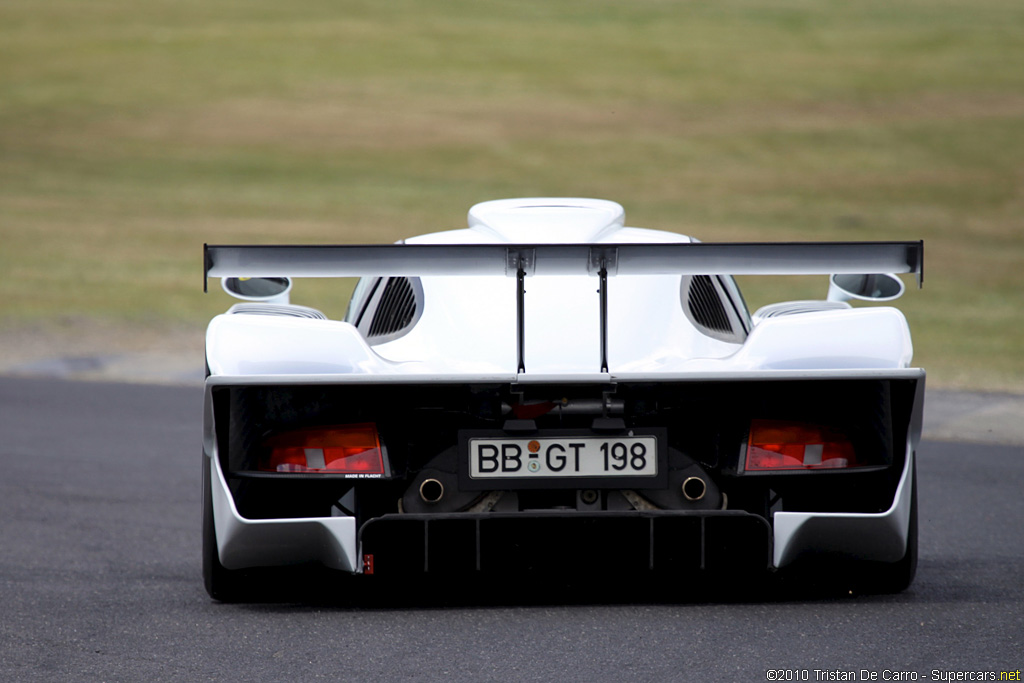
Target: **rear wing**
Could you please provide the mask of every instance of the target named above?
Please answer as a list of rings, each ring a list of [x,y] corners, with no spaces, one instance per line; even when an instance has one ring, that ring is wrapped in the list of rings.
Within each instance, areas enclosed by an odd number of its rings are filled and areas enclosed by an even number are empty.
[[[601,352],[601,371],[607,372],[607,277],[616,275],[655,274],[704,275],[802,275],[914,273],[920,287],[923,282],[923,241],[902,242],[679,243],[579,244],[415,244],[306,246],[302,245],[204,245],[204,292],[210,277],[266,277],[465,276],[513,276],[518,278],[517,301],[518,371],[524,372],[525,326],[525,277],[549,275],[589,275],[599,277]]]
[[[919,286],[923,278],[923,241],[902,242],[683,243],[607,244],[455,244],[309,245],[204,245],[204,292],[207,277],[330,277],[462,275],[469,276],[494,275],[598,275],[603,268],[608,276],[623,274],[738,275],[809,275],[899,273],[915,273]]]

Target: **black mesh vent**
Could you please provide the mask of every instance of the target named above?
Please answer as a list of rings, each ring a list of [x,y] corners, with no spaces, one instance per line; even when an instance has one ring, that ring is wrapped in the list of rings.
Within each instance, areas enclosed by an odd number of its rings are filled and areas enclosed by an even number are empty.
[[[697,275],[692,278],[689,290],[688,305],[694,320],[700,325],[712,330],[725,333],[732,333],[733,329],[720,296],[711,278],[706,275]]]
[[[367,337],[372,338],[390,335],[400,331],[412,323],[416,314],[416,296],[408,278],[400,277],[392,277],[388,280],[376,310]]]

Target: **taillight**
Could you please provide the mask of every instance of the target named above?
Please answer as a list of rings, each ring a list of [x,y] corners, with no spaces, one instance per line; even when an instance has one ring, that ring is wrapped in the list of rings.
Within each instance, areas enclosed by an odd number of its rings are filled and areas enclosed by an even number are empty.
[[[746,455],[745,470],[750,471],[808,470],[840,468],[851,468],[860,466],[852,443],[843,432],[834,428],[795,422],[772,420],[752,420]]]
[[[384,474],[384,467],[380,440],[374,423],[364,423],[297,430],[275,435],[264,441],[268,453],[261,459],[260,466],[261,471],[279,472],[365,474]]]

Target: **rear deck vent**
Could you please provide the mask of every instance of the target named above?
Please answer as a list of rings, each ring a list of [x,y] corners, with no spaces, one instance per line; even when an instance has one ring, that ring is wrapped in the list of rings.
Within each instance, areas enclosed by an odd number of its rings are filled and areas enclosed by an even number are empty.
[[[680,292],[684,312],[695,328],[704,334],[719,340],[734,343],[742,343],[746,336],[746,330],[737,308],[738,304],[730,299],[727,290],[719,276],[695,275],[682,277]]]
[[[792,301],[770,304],[757,310],[754,315],[755,321],[771,318],[812,313],[851,309],[850,303],[844,302],[837,302],[809,300],[805,301]]]
[[[317,309],[291,304],[255,303],[240,303],[234,305],[228,310],[228,314],[267,315],[323,320],[327,320],[327,316]]]
[[[688,298],[688,307],[696,322],[706,328],[720,332],[732,332],[732,327],[720,296],[710,276],[704,275],[697,275],[692,278]]]
[[[398,337],[410,328],[418,317],[421,308],[418,283],[407,277],[391,277],[386,279],[386,283],[374,310],[372,320],[366,335],[370,343],[381,343]]]

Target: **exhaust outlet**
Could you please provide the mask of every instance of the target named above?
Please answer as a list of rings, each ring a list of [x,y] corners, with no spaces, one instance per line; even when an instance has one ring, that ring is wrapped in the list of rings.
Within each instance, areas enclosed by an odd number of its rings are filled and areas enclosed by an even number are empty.
[[[707,491],[707,485],[703,478],[691,476],[684,480],[681,487],[684,497],[691,502],[699,501],[704,498]]]
[[[445,491],[444,486],[438,479],[428,478],[422,482],[419,488],[420,497],[425,503],[432,504],[438,503],[444,496]]]

